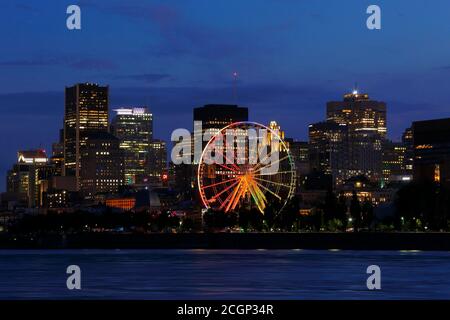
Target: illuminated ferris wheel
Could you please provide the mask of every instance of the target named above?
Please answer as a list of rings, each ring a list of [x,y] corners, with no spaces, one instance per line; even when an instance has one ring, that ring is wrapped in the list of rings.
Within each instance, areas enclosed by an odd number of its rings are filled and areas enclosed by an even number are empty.
[[[256,208],[263,214],[268,204],[277,203],[278,212],[280,212],[295,192],[295,166],[286,143],[281,139],[278,132],[256,122],[236,122],[222,129],[210,139],[203,151],[198,168],[198,185],[200,196],[205,207],[220,211],[228,212],[236,210],[242,207],[251,208]],[[229,136],[233,136],[233,140],[229,140]]]

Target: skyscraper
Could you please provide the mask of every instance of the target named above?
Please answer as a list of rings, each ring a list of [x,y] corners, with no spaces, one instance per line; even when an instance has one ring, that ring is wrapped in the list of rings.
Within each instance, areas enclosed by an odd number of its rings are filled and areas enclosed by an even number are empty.
[[[35,150],[18,151],[18,156],[17,163],[13,165],[12,169],[8,171],[7,178],[7,191],[11,193],[20,194],[26,194],[28,201],[28,207],[34,207],[39,205],[40,178],[40,168],[46,166],[48,162],[48,159],[45,151],[41,149]]]
[[[268,128],[273,131],[277,136],[278,134],[278,138],[285,142],[286,145],[289,149],[289,141],[285,141],[285,132],[282,130],[280,125],[275,121],[270,121]],[[267,142],[269,146],[272,144],[272,139],[273,139],[271,131],[268,131],[268,140]],[[281,143],[278,142],[278,150],[276,151],[285,151]],[[272,152],[274,151],[273,149]]]
[[[404,166],[406,171],[409,175],[413,175],[414,150],[413,136],[413,132],[411,127],[406,129],[405,130],[402,136],[402,142],[405,147],[405,151]]]
[[[382,142],[385,138],[387,133],[386,124],[386,104],[383,102],[371,100],[367,94],[360,94],[356,90],[349,94],[344,94],[344,101],[332,101],[327,103],[327,121],[331,121],[340,124],[345,124],[348,128],[348,162],[347,173],[349,177],[354,176],[363,175],[374,181],[381,181],[382,153]]]
[[[93,199],[97,193],[114,193],[118,192],[120,186],[124,184],[123,157],[123,153],[119,146],[119,140],[110,133],[98,131],[99,132],[90,133],[85,136],[85,142],[80,150],[81,157],[80,192],[87,199]]]
[[[155,139],[150,143],[149,152],[149,172],[148,176],[150,184],[156,185],[160,185],[162,181],[163,174],[167,174],[167,152],[166,145],[165,141]]]
[[[196,108],[194,110],[194,122],[201,122],[202,128],[201,134],[204,135],[205,133],[211,136],[217,133],[223,128],[233,123],[237,122],[248,121],[248,108],[235,105],[213,104],[209,104],[202,107]],[[203,147],[205,147],[207,141],[203,141]],[[199,137],[193,137],[199,141]]]
[[[142,183],[149,173],[149,156],[150,146],[153,136],[153,116],[149,111],[147,107],[132,107],[130,108],[122,108],[114,110],[116,114],[111,124],[112,134],[118,138],[120,142],[120,147],[124,153],[124,166],[125,184],[131,184]]]
[[[290,138],[285,139],[286,144],[288,144],[290,153],[292,156],[296,168],[297,184],[300,184],[302,180],[306,175],[310,173],[309,152],[309,143],[306,141],[296,141]]]
[[[244,107],[240,107],[236,105],[213,104],[209,104],[202,107],[196,108],[194,110],[194,121],[201,121],[204,130],[211,129],[215,129],[217,131],[234,122],[248,121],[248,108]]]
[[[383,185],[392,182],[410,181],[412,177],[409,173],[405,166],[406,146],[401,142],[394,142],[386,139],[383,143],[383,165],[382,169],[383,177]]]
[[[81,83],[70,87],[66,87],[65,92],[64,140],[64,176],[74,176],[78,187],[80,185],[81,167],[81,148],[85,145],[88,134],[96,132],[108,132],[108,86],[104,87],[91,83]]]
[[[334,184],[340,184],[346,177],[346,172],[348,165],[348,126],[345,124],[340,124],[331,121],[327,121],[309,125],[309,155],[310,169],[313,171],[322,173],[332,175]]]
[[[429,181],[450,186],[450,118],[440,119],[413,122],[412,126],[414,146],[414,180],[421,181]]]
[[[62,176],[64,168],[64,131],[62,128],[60,131],[60,136],[59,141],[52,144],[52,155],[50,159],[50,163],[55,167],[54,174],[56,176]]]

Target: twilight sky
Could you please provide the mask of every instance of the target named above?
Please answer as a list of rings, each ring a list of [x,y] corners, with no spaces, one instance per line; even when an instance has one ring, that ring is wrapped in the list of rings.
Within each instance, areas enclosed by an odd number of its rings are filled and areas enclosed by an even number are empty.
[[[239,72],[237,103],[249,107],[251,120],[266,123],[270,120],[277,120],[290,138],[307,139],[307,124],[324,120],[326,100],[338,100],[357,83],[361,91],[367,92],[374,99],[388,103],[388,135],[397,140],[411,121],[450,116],[450,0],[398,0],[394,1],[366,0],[195,0],[161,1],[76,0],[6,1],[0,3],[0,191],[5,190],[5,174],[16,158],[16,152],[20,149],[43,147],[49,150],[51,142],[56,141],[62,124],[64,87],[79,82],[94,82],[110,85],[110,109],[127,105],[148,105],[154,115],[155,137],[168,140],[173,129],[192,126],[192,108],[209,103],[233,103],[232,72]],[[66,7],[77,3],[82,9],[82,31],[69,31],[66,27]],[[366,8],[371,4],[378,4],[382,10],[382,31],[371,31],[366,28]]]

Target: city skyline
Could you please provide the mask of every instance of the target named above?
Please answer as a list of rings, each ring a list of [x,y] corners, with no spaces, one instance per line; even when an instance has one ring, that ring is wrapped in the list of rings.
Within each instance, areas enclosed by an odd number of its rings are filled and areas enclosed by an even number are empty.
[[[102,125],[106,131],[111,132],[114,130],[114,122],[116,119],[119,110],[126,110],[123,108],[130,108],[130,104],[125,104],[118,106],[113,107],[109,106],[108,111],[108,115],[105,116],[106,122],[102,124]],[[104,85],[91,82],[87,82],[85,83],[77,83],[70,86],[65,86],[66,94],[66,99],[71,96],[67,96],[67,92],[79,86],[87,86],[87,88],[94,86],[94,87],[99,86],[100,89],[105,89],[107,93],[105,97],[107,100],[107,106],[109,100],[110,90],[110,86],[107,84]],[[45,144],[47,146],[53,146],[48,150],[40,144],[39,146],[32,146],[28,148],[17,148],[15,155],[22,150],[35,150],[39,149],[46,150],[50,155],[50,150],[54,148],[54,144],[60,140],[56,139],[53,141],[46,141]],[[166,139],[153,138],[153,126],[154,114],[151,110],[151,108],[145,107],[146,111],[152,114],[150,120],[152,124],[151,134],[152,138],[148,141],[153,141],[157,143],[161,141],[169,146],[171,146],[174,142],[170,141],[170,138],[166,140]],[[356,95],[357,97],[359,92],[355,86],[351,91],[342,93],[341,95],[344,99],[344,101],[350,96]],[[311,138],[312,137],[306,137],[302,139],[295,138],[295,134],[288,133],[286,137],[294,141],[300,141],[298,142],[306,141],[308,144]],[[329,101],[325,103],[325,119],[327,119],[327,106],[331,103],[335,103],[339,104],[339,102],[333,101]],[[192,116],[191,125],[193,120],[195,120],[195,111],[198,109],[202,109],[203,107],[193,107],[190,112],[194,111],[194,115]],[[278,117],[271,117],[273,118],[268,118],[261,121],[263,123],[268,123],[269,121],[276,120]],[[324,119],[318,119],[318,122],[307,124],[306,129],[312,125],[314,125],[322,122]],[[360,93],[359,96],[368,98],[368,93]],[[59,136],[65,130],[61,129],[57,131]],[[389,129],[384,128],[384,134],[389,133]],[[250,114],[251,108],[246,107],[245,105],[244,109],[250,109],[248,112]],[[2,184],[0,184],[0,191],[5,191],[2,188]],[[219,104],[219,106],[228,106],[223,104]],[[178,129],[174,127],[175,128],[167,128],[173,130]],[[390,139],[389,134],[385,138]],[[386,109],[386,105],[383,101],[384,107]],[[189,131],[193,128],[187,127]],[[396,139],[395,142],[399,141],[401,139]],[[248,119],[252,118],[248,114]],[[63,117],[63,127],[65,122]],[[95,124],[97,120],[94,119],[94,125]],[[5,173],[0,173],[0,178],[1,176]],[[170,154],[170,148],[167,153]],[[3,179],[4,180],[6,180],[6,175]],[[3,188],[6,189],[6,184]],[[208,106],[207,103],[204,107]],[[401,132],[403,133],[406,128]],[[385,111],[386,114],[389,113]],[[410,125],[412,125],[412,121]],[[85,121],[89,122],[88,120]],[[66,102],[67,105],[67,99]]]
[[[281,4],[271,1],[265,3],[229,1],[219,8],[204,1],[194,4],[185,2],[166,4],[160,1],[131,1],[126,4],[115,1],[99,5],[91,1],[79,1],[83,16],[83,28],[79,33],[67,31],[64,24],[65,3],[42,3],[38,5],[22,2],[7,5],[0,15],[0,28],[10,31],[3,35],[6,44],[0,55],[0,66],[2,70],[0,94],[0,132],[4,137],[15,133],[15,139],[1,139],[2,158],[0,164],[0,191],[5,189],[5,172],[14,161],[17,151],[42,147],[50,151],[50,142],[56,141],[63,117],[64,86],[86,81],[111,85],[110,109],[126,105],[147,105],[155,116],[155,136],[167,141],[173,127],[189,128],[192,120],[191,109],[209,103],[234,103],[251,108],[251,119],[263,123],[274,118],[293,139],[307,140],[308,125],[322,120],[325,114],[324,107],[327,101],[339,99],[357,83],[360,90],[387,103],[389,110],[387,125],[390,139],[400,140],[401,134],[413,121],[446,117],[450,95],[446,89],[450,79],[448,73],[450,46],[445,40],[448,33],[444,22],[450,3],[437,0],[431,9],[422,1],[409,2],[407,7],[400,2],[378,1],[383,10],[383,29],[374,33],[365,27],[367,3],[350,0],[344,9],[338,4],[325,2],[293,3]],[[233,92],[233,72],[238,72],[237,101]],[[284,110],[274,117],[274,108]],[[350,50],[351,45],[357,46],[360,50]]]

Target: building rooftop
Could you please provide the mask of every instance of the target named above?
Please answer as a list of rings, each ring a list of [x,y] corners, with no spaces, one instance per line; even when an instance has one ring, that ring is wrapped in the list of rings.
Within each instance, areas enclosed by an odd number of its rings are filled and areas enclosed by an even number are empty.
[[[43,149],[37,149],[35,150],[29,150],[19,151],[18,154],[18,162],[21,163],[27,163],[42,162],[46,162],[48,158],[47,157],[46,151]]]

